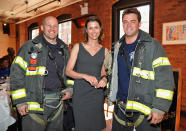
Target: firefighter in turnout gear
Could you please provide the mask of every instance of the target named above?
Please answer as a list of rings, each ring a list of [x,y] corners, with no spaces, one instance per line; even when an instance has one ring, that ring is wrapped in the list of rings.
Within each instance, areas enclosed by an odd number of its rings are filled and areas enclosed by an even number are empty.
[[[113,120],[112,131],[119,131],[123,130],[128,131],[155,131],[159,129],[158,124],[163,120],[164,113],[168,111],[172,101],[173,95],[173,89],[174,85],[173,74],[170,63],[162,46],[153,38],[148,34],[141,30],[139,28],[141,24],[141,16],[139,11],[135,8],[129,8],[124,11],[122,17],[123,27],[125,34],[118,42],[115,42],[114,47],[112,63],[112,76],[110,86],[110,93],[108,97],[108,101],[115,102],[115,107],[114,111]]]
[[[69,52],[67,47],[64,42],[57,37],[58,33],[58,22],[56,18],[52,16],[48,16],[42,21],[41,30],[44,32],[32,40],[27,41],[21,48],[18,53],[13,62],[11,69],[10,78],[11,76],[10,85],[11,93],[13,104],[17,109],[19,113],[22,117],[22,131],[63,131],[63,100],[69,99],[72,93],[72,89],[67,87],[65,83],[69,83],[65,75],[65,70],[67,61],[69,56]]]

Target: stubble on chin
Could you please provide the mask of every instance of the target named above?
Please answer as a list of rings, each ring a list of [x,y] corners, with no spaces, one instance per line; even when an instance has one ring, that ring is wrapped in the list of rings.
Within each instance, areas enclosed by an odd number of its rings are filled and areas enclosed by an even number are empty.
[[[51,37],[47,35],[44,33],[45,38],[49,39],[50,40],[54,40],[58,37],[57,36],[53,37]]]

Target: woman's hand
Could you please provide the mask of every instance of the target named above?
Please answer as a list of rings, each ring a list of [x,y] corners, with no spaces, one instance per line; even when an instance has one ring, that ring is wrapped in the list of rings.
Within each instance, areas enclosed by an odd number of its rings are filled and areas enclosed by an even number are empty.
[[[98,85],[98,81],[96,77],[94,76],[92,76],[84,74],[83,78],[91,84],[91,86],[97,86]]]
[[[102,88],[100,87],[104,88],[107,84],[107,78],[105,77],[103,77],[99,82],[97,86],[95,87],[98,88]]]

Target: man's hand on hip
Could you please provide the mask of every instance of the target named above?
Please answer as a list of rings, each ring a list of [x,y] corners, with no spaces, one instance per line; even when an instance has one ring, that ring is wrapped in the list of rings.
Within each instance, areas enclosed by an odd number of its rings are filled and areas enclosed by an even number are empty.
[[[152,113],[148,116],[147,120],[150,120],[151,125],[152,124],[156,124],[160,123],[163,119],[164,114],[160,114],[156,112],[150,112]]]
[[[17,109],[20,115],[22,116],[27,115],[29,111],[28,110],[28,105],[26,104],[20,106],[18,106]]]
[[[65,90],[64,90],[61,92],[65,94],[62,98],[61,100],[66,100],[71,98],[72,96],[73,95],[69,92]]]

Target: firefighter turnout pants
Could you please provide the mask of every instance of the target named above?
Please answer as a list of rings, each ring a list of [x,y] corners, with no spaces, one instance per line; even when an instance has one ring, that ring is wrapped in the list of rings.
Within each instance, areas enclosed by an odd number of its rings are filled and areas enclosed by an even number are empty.
[[[57,108],[53,108],[46,106],[44,106],[44,113],[42,114],[31,114],[31,113],[22,117],[22,131],[63,131],[63,104],[62,104]],[[55,104],[55,105],[59,103],[59,102]]]
[[[160,131],[160,127],[159,129],[156,125],[151,125],[149,121],[147,120],[147,116],[143,115],[142,114],[137,112],[131,113],[130,113],[126,115],[124,113],[118,106],[119,105],[115,105],[113,116],[112,131]]]

